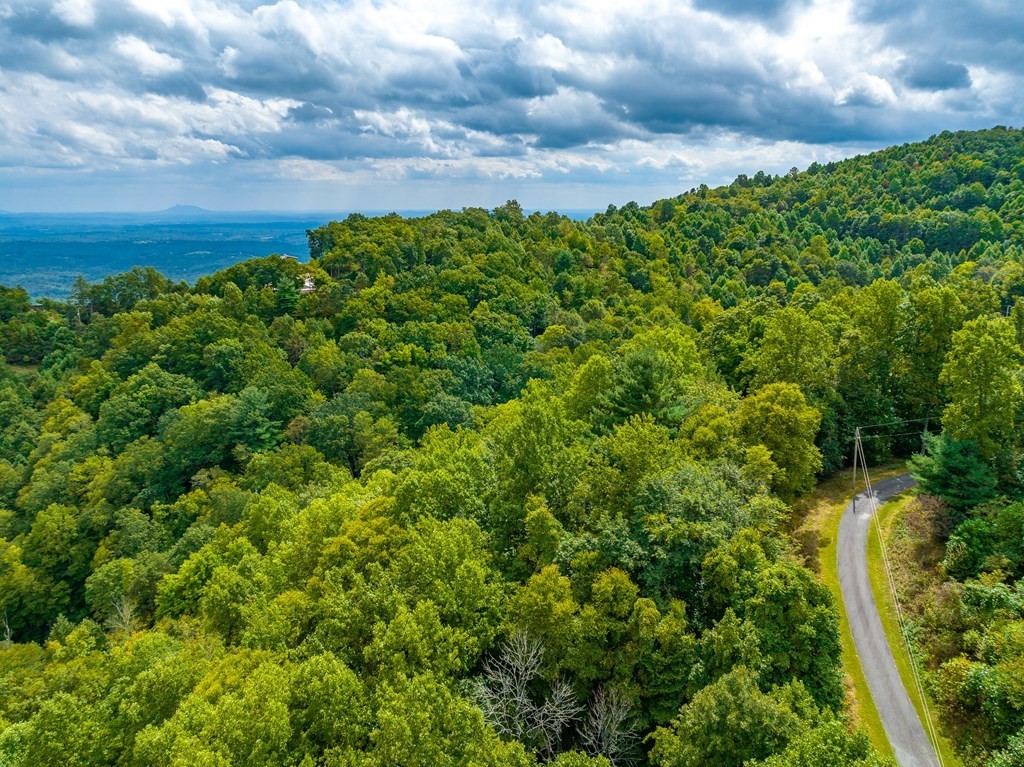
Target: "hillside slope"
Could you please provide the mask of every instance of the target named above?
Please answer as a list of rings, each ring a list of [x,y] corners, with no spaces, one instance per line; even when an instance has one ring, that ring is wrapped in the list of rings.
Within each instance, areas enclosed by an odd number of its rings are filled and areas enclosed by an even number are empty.
[[[19,765],[422,765],[650,763],[656,765],[880,765],[863,735],[847,731],[835,607],[829,592],[806,567],[788,504],[843,461],[853,425],[885,424],[864,442],[876,459],[916,448],[924,419],[973,460],[993,492],[1019,492],[1019,361],[1024,319],[1020,208],[1024,185],[1021,132],[996,129],[933,139],[776,179],[761,174],[644,207],[631,204],[579,222],[556,214],[524,215],[517,203],[416,218],[352,216],[309,233],[311,264],[274,256],[244,262],[185,286],[144,268],[77,288],[69,301],[33,309],[21,290],[0,291],[0,342],[9,365],[0,384],[0,628],[0,763]]]

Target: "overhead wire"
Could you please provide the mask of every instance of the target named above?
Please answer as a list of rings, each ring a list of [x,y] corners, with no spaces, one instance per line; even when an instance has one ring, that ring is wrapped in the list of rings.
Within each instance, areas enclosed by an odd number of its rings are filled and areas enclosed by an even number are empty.
[[[869,435],[861,437],[861,440],[894,438],[904,436],[921,436],[921,431],[913,431],[911,432],[903,432],[892,434]],[[854,441],[857,439],[855,438],[850,441]]]
[[[908,622],[903,611],[897,590],[882,529],[877,514],[878,509],[876,497],[873,490],[859,428],[855,432],[854,465],[854,486],[856,487],[858,462],[863,473],[865,488],[865,493],[870,505],[870,512],[882,556],[883,565],[895,607],[901,635],[909,660],[914,683],[924,711],[924,723],[928,737],[940,767],[945,767],[937,733],[933,723],[931,713],[925,693],[918,666],[910,641]]]
[[[920,418],[908,419],[898,419],[885,423],[871,424],[864,426],[857,427],[855,430],[855,436],[850,439],[851,442],[856,442],[857,440],[888,439],[906,436],[920,436],[922,432],[916,430],[885,434],[881,434],[863,435],[863,430],[867,429],[918,423],[925,423],[924,432],[929,433],[929,424],[937,420],[931,415]]]
[[[877,428],[883,426],[893,426],[898,424],[917,423],[926,423],[934,419],[930,416],[926,416],[926,417],[914,419],[896,419],[887,423],[872,424],[858,427],[862,432],[864,429]]]

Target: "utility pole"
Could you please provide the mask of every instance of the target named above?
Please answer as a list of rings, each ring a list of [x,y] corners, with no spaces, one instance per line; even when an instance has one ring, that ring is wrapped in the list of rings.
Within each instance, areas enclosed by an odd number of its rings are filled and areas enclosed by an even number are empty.
[[[851,508],[856,512],[856,481],[858,462],[862,474],[865,488],[864,494],[868,504],[868,513],[877,538],[884,568],[892,597],[901,634],[909,659],[914,682],[924,710],[922,722],[940,767],[945,767],[936,731],[932,721],[917,662],[910,649],[911,645],[908,633],[907,623],[893,576],[883,530],[879,521],[877,497],[874,493],[862,441],[861,428],[856,426],[854,440],[854,497]],[[925,433],[927,435],[928,417],[925,421]]]
[[[860,431],[860,427],[856,427],[855,430],[853,459],[853,511],[856,512],[856,497],[857,479],[858,461],[860,453],[861,436]]]

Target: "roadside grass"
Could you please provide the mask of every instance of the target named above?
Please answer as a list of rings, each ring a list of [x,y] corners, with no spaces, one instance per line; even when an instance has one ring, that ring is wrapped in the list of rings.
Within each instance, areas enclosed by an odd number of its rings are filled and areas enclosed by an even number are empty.
[[[840,619],[841,656],[845,674],[847,708],[854,726],[864,729],[875,749],[882,755],[893,756],[893,752],[870,692],[856,651],[842,597],[839,578],[836,546],[839,529],[845,508],[854,493],[852,470],[844,469],[818,485],[812,493],[795,506],[795,536],[803,545],[803,554],[833,595]],[[895,463],[871,469],[873,482],[907,471],[902,463]]]
[[[873,524],[869,532],[867,557],[870,580],[882,623],[898,669],[910,697],[923,723],[926,714],[920,693],[914,681],[910,656],[899,625],[895,602],[885,570],[877,529]],[[904,494],[880,506],[878,510],[878,520],[888,548],[892,548],[890,544],[893,531],[914,499],[913,495]],[[947,767],[960,767],[961,763],[954,753],[948,740],[942,736],[940,723],[935,703],[928,697],[928,713],[938,738],[942,762]],[[895,569],[914,563],[897,561],[890,555],[890,565]]]

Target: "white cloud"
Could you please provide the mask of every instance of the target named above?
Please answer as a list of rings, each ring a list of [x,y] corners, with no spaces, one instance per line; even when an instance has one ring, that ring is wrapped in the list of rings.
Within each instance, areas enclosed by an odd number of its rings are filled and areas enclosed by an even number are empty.
[[[838,106],[866,106],[877,107],[896,104],[897,98],[891,85],[884,79],[875,75],[862,73],[854,77],[837,95],[834,103]]]
[[[95,8],[92,0],[60,0],[53,5],[53,13],[69,25],[80,27],[88,27],[93,25],[95,21]]]
[[[145,41],[133,35],[126,35],[118,38],[114,43],[114,50],[122,57],[135,65],[140,73],[151,76],[167,74],[181,71],[184,66],[182,61],[168,54],[159,51]]]

